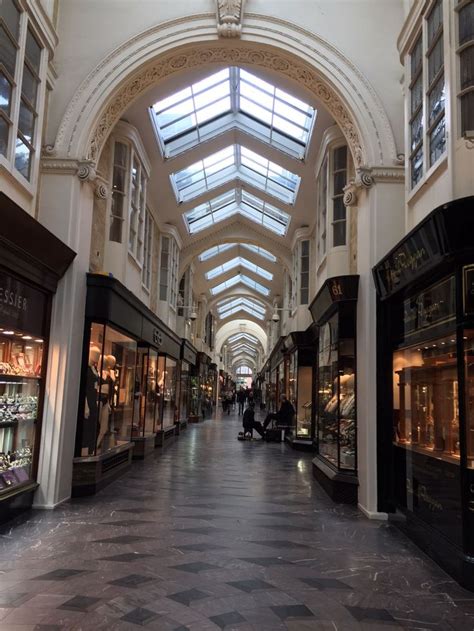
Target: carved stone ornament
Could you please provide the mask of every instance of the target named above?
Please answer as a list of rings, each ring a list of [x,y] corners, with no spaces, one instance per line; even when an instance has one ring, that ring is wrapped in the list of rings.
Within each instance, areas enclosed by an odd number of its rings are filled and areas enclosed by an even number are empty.
[[[353,179],[344,187],[343,192],[344,190],[343,202],[346,207],[356,206],[358,201],[357,188],[358,188]]]
[[[373,185],[374,181],[372,174],[371,169],[365,167],[361,167],[357,169],[356,174],[355,183],[357,187],[364,188],[369,188]]]
[[[94,181],[96,178],[96,171],[92,162],[85,162],[79,163],[77,173],[78,176],[81,181]]]
[[[108,190],[105,184],[101,183],[98,183],[95,188],[94,190],[94,194],[96,198],[101,199],[107,199],[108,195]]]
[[[139,95],[165,78],[182,71],[214,64],[241,65],[245,64],[268,68],[296,81],[311,92],[316,98],[320,99],[341,129],[349,145],[356,167],[361,167],[366,159],[365,152],[355,121],[342,100],[328,84],[307,64],[292,56],[273,51],[257,50],[239,45],[231,47],[225,46],[215,46],[204,49],[200,47],[189,48],[179,53],[175,52],[164,57],[152,65],[131,76],[100,116],[90,136],[87,159],[95,163],[111,130],[126,109]]]
[[[217,0],[217,27],[218,35],[222,37],[233,38],[237,38],[241,36],[242,26],[242,21],[243,9],[245,0]]]

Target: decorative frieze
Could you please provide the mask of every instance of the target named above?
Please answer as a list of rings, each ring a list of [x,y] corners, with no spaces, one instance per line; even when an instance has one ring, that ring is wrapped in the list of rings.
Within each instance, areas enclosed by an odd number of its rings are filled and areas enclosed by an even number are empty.
[[[237,38],[241,36],[242,28],[242,19],[244,4],[245,0],[217,0],[217,29],[219,37],[233,38]]]

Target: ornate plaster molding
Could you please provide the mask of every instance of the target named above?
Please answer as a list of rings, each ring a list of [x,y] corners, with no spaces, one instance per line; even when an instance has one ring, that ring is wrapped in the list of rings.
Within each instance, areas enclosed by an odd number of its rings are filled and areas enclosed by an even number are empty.
[[[54,151],[51,151],[51,147],[47,147],[43,149],[43,154],[41,160],[41,172],[51,174],[68,175],[77,176],[80,181],[91,185],[94,191],[94,195],[99,199],[105,199],[109,196],[108,182],[97,173],[94,162],[90,161],[81,161],[74,159],[54,157]]]
[[[357,169],[355,178],[351,180],[344,188],[344,196],[343,200],[346,207],[356,206],[358,202],[360,192],[371,188],[375,184],[379,182],[403,184],[405,177],[405,171],[404,166],[396,166],[392,167],[371,167],[373,168],[364,167]]]
[[[237,38],[241,37],[242,29],[242,19],[245,0],[217,0],[217,32],[220,37],[233,38]]]
[[[342,130],[350,147],[356,166],[361,167],[366,161],[366,152],[354,119],[341,99],[327,82],[323,80],[310,65],[294,56],[279,51],[259,49],[238,45],[231,47],[219,46],[199,47],[188,48],[162,57],[159,61],[130,77],[101,114],[90,136],[87,159],[95,162],[98,158],[105,141],[125,109],[147,89],[158,82],[173,74],[208,64],[249,64],[272,69],[300,83],[322,101]]]

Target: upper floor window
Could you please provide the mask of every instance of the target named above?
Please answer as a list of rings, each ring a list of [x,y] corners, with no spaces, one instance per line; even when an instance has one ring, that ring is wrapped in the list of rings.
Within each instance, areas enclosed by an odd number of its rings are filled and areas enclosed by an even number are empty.
[[[446,148],[444,53],[443,14],[443,0],[435,0],[431,5],[428,13],[424,21],[423,27],[410,53],[409,116],[410,170],[411,188],[415,186],[444,153]]]
[[[326,254],[327,244],[327,181],[328,161],[326,156],[323,162],[317,178],[317,241],[318,261],[320,262]]]
[[[347,146],[342,146],[333,150],[332,155],[332,195],[333,217],[332,221],[333,243],[333,247],[346,245],[346,208],[343,201],[344,193],[344,188],[347,183]]]
[[[144,251],[142,273],[142,284],[148,291],[151,286],[151,263],[153,239],[153,220],[149,211],[147,209],[145,215],[144,240]]]
[[[460,79],[459,85],[460,117],[461,117],[460,126],[461,135],[463,135],[468,131],[474,132],[474,0],[458,0],[458,4],[456,8],[458,13],[458,47],[457,52],[459,57]]]
[[[42,62],[43,50],[28,22],[27,13],[21,11],[14,0],[3,0],[0,4],[0,152],[26,180],[32,181],[33,164],[40,140],[39,120],[41,77],[44,71]]]
[[[161,236],[161,243],[160,272],[160,282],[159,299],[163,301],[167,301],[171,307],[175,308],[177,303],[178,281],[177,277],[178,273],[179,257],[179,253],[177,243],[173,237],[165,236]]]
[[[124,230],[128,232],[128,251],[140,266],[144,263],[145,248],[146,206],[146,192],[148,175],[134,146],[118,139],[114,144],[112,184],[112,198],[110,210],[109,240],[118,243],[124,243]]]
[[[300,304],[304,305],[308,304],[309,298],[309,266],[310,248],[310,244],[309,240],[305,240],[300,242],[300,272],[299,276],[300,288]]]

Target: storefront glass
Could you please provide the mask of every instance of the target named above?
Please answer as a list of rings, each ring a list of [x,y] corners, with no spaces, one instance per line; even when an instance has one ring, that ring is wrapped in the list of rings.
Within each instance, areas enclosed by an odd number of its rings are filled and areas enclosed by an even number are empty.
[[[82,444],[80,456],[101,454],[117,446],[130,442],[137,387],[135,380],[137,349],[136,341],[126,336],[110,326],[92,322],[90,332],[90,340],[83,412],[80,422],[82,423]]]
[[[182,360],[181,365],[180,383],[179,404],[179,420],[187,420],[189,415],[190,395],[190,366],[188,362]]]
[[[341,329],[340,324],[341,314],[337,313],[321,327],[318,357],[318,396],[317,415],[319,455],[328,460],[331,464],[339,469],[354,471],[356,467],[355,366],[355,343],[353,338],[343,337],[344,333]]]
[[[177,370],[177,362],[173,359],[169,357],[166,358],[164,378],[163,401],[162,424],[163,430],[174,425],[175,418],[176,400]]]
[[[463,338],[464,344],[464,355],[466,391],[465,396],[466,422],[466,441],[467,463],[468,468],[474,469],[474,329],[469,329],[464,332]]]
[[[132,437],[144,437],[153,435],[155,431],[156,418],[158,411],[157,380],[157,362],[158,358],[156,350],[146,347],[139,347],[138,351],[135,398]]]
[[[454,331],[451,335],[434,339],[396,351],[393,356],[394,441],[397,446],[435,457],[459,465],[460,453],[459,420],[459,400],[457,370],[456,337]],[[468,350],[466,345],[466,367],[469,372],[467,357]]]
[[[297,376],[297,404],[296,408],[297,418],[297,425],[296,430],[298,438],[311,438],[311,425],[312,421],[311,417],[312,399],[312,382],[313,370],[311,366],[299,366]]]
[[[42,381],[43,340],[33,335],[29,331],[13,330],[2,328],[0,332],[0,491],[26,482],[32,478],[32,463]]]

